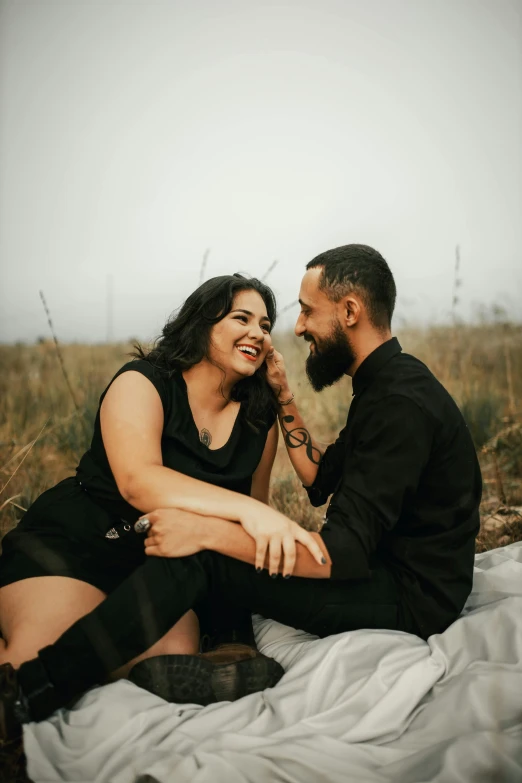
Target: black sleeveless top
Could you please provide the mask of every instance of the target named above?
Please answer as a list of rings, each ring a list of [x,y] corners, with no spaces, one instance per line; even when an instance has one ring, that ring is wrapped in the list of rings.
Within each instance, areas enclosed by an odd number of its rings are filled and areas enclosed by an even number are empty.
[[[175,372],[171,378],[165,377],[146,360],[134,360],[124,365],[116,374],[111,382],[122,373],[130,370],[139,372],[147,377],[157,390],[163,405],[164,421],[161,444],[163,465],[197,479],[247,495],[250,494],[252,476],[262,456],[268,432],[276,419],[272,413],[257,434],[245,420],[241,406],[228,442],[219,449],[211,450],[200,442],[198,430],[194,421],[188,400],[186,383],[181,372]],[[108,461],[103,443],[100,424],[100,408],[110,383],[101,395],[90,448],[81,459],[76,471],[78,480],[94,501],[107,510],[130,522],[134,521],[143,513],[125,501],[118,489]]]

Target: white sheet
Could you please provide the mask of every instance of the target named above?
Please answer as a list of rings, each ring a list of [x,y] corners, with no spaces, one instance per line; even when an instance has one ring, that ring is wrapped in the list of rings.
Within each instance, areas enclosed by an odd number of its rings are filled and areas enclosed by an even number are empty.
[[[72,711],[59,711],[50,720],[24,728],[30,776],[37,783],[68,781],[96,783],[263,783],[270,781],[289,783],[380,783],[391,781],[399,783],[520,783],[522,779],[522,542],[477,556],[473,590],[462,616],[444,634],[431,637],[427,643],[402,632],[363,630],[320,639],[271,621],[255,618],[259,649],[279,660],[287,672],[276,688],[237,701],[204,707],[171,705],[125,681],[89,691]]]

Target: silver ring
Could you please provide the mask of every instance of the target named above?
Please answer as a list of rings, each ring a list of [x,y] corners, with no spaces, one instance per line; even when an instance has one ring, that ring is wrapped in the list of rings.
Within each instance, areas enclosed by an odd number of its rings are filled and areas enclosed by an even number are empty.
[[[145,533],[150,529],[151,525],[149,519],[145,517],[146,518],[139,519],[134,525],[134,529],[136,533]]]

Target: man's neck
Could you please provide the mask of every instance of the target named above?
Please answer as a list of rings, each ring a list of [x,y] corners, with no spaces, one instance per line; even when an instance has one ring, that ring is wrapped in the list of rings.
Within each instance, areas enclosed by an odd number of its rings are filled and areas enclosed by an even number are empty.
[[[392,338],[392,334],[389,329],[384,332],[372,331],[362,337],[359,344],[356,349],[356,360],[350,367],[347,373],[352,379],[357,370],[363,362],[373,351]]]

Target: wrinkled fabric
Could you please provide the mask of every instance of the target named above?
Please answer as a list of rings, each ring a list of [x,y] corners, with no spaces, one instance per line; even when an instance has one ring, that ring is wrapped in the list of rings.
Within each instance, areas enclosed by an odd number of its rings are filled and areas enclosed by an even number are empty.
[[[169,704],[125,680],[88,692],[71,711],[60,710],[45,722],[24,727],[29,776],[37,783],[79,782],[114,783],[254,783],[346,783],[347,779],[364,783],[464,783],[499,780],[505,783],[519,783],[522,779],[522,542],[476,556],[473,590],[459,619],[442,634],[431,636],[427,642],[400,631],[359,630],[322,639],[256,616],[255,626],[259,649],[281,662],[287,673],[275,688],[234,702],[206,706]]]

